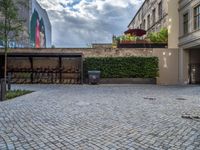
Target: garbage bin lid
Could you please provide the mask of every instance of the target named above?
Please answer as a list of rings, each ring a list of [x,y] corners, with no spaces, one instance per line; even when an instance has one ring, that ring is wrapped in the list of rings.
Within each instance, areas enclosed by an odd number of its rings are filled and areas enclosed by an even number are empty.
[[[102,71],[88,71],[88,73],[100,73]]]

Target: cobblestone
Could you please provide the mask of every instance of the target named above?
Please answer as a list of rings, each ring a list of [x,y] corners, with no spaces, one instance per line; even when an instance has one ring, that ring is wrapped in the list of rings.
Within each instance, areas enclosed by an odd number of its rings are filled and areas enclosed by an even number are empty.
[[[36,92],[11,100],[0,103],[0,150],[25,149],[42,149],[47,150],[51,149],[72,150],[164,150],[168,149],[175,150],[196,150],[200,149],[200,122],[196,120],[182,118],[182,114],[200,114],[200,87],[196,86],[167,86],[145,85],[109,85],[89,86],[85,85],[81,86],[55,85],[14,85],[14,89],[26,89],[33,90]],[[185,100],[176,100],[180,97]],[[150,100],[146,98],[153,98],[156,100]]]

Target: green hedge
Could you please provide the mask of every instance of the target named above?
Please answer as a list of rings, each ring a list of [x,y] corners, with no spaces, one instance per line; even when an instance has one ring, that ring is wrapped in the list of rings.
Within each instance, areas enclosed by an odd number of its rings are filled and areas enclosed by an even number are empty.
[[[101,72],[101,78],[154,78],[158,76],[158,58],[156,57],[116,57],[118,58],[110,57],[104,58],[86,58],[84,62],[84,69],[85,75],[87,75],[87,71],[92,70],[100,70]]]

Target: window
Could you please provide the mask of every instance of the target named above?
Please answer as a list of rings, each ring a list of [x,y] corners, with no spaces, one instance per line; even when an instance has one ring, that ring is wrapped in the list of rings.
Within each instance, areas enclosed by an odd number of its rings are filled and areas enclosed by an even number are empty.
[[[140,24],[140,29],[142,29],[142,24]]]
[[[146,27],[146,20],[144,18],[143,23],[143,28],[145,31]]]
[[[163,14],[162,10],[163,12],[162,7],[162,0],[158,5],[158,16],[160,20],[162,17],[162,12]]]
[[[194,30],[196,30],[200,29],[200,5],[198,5],[198,6],[194,8]]]
[[[188,33],[189,23],[189,17],[188,13],[187,13],[183,15],[183,26],[184,34],[187,34]]]
[[[140,12],[138,15],[138,19],[140,22]]]
[[[150,15],[149,14],[147,18],[148,24],[147,22],[148,25],[147,27],[149,30],[150,26]]]
[[[154,25],[156,21],[156,9],[153,9],[152,14],[152,21]]]
[[[146,0],[147,8],[149,6],[150,0]]]

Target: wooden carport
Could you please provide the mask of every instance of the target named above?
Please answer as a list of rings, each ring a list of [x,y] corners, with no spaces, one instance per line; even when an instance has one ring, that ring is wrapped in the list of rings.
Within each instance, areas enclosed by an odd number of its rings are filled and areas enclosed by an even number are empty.
[[[8,73],[11,77],[11,83],[28,84],[30,83],[35,84],[82,84],[83,82],[83,55],[80,53],[63,53],[35,52],[9,52],[8,55],[8,63],[7,67]],[[0,70],[1,68],[0,74],[1,78],[3,77],[4,65],[4,53],[0,51]]]

